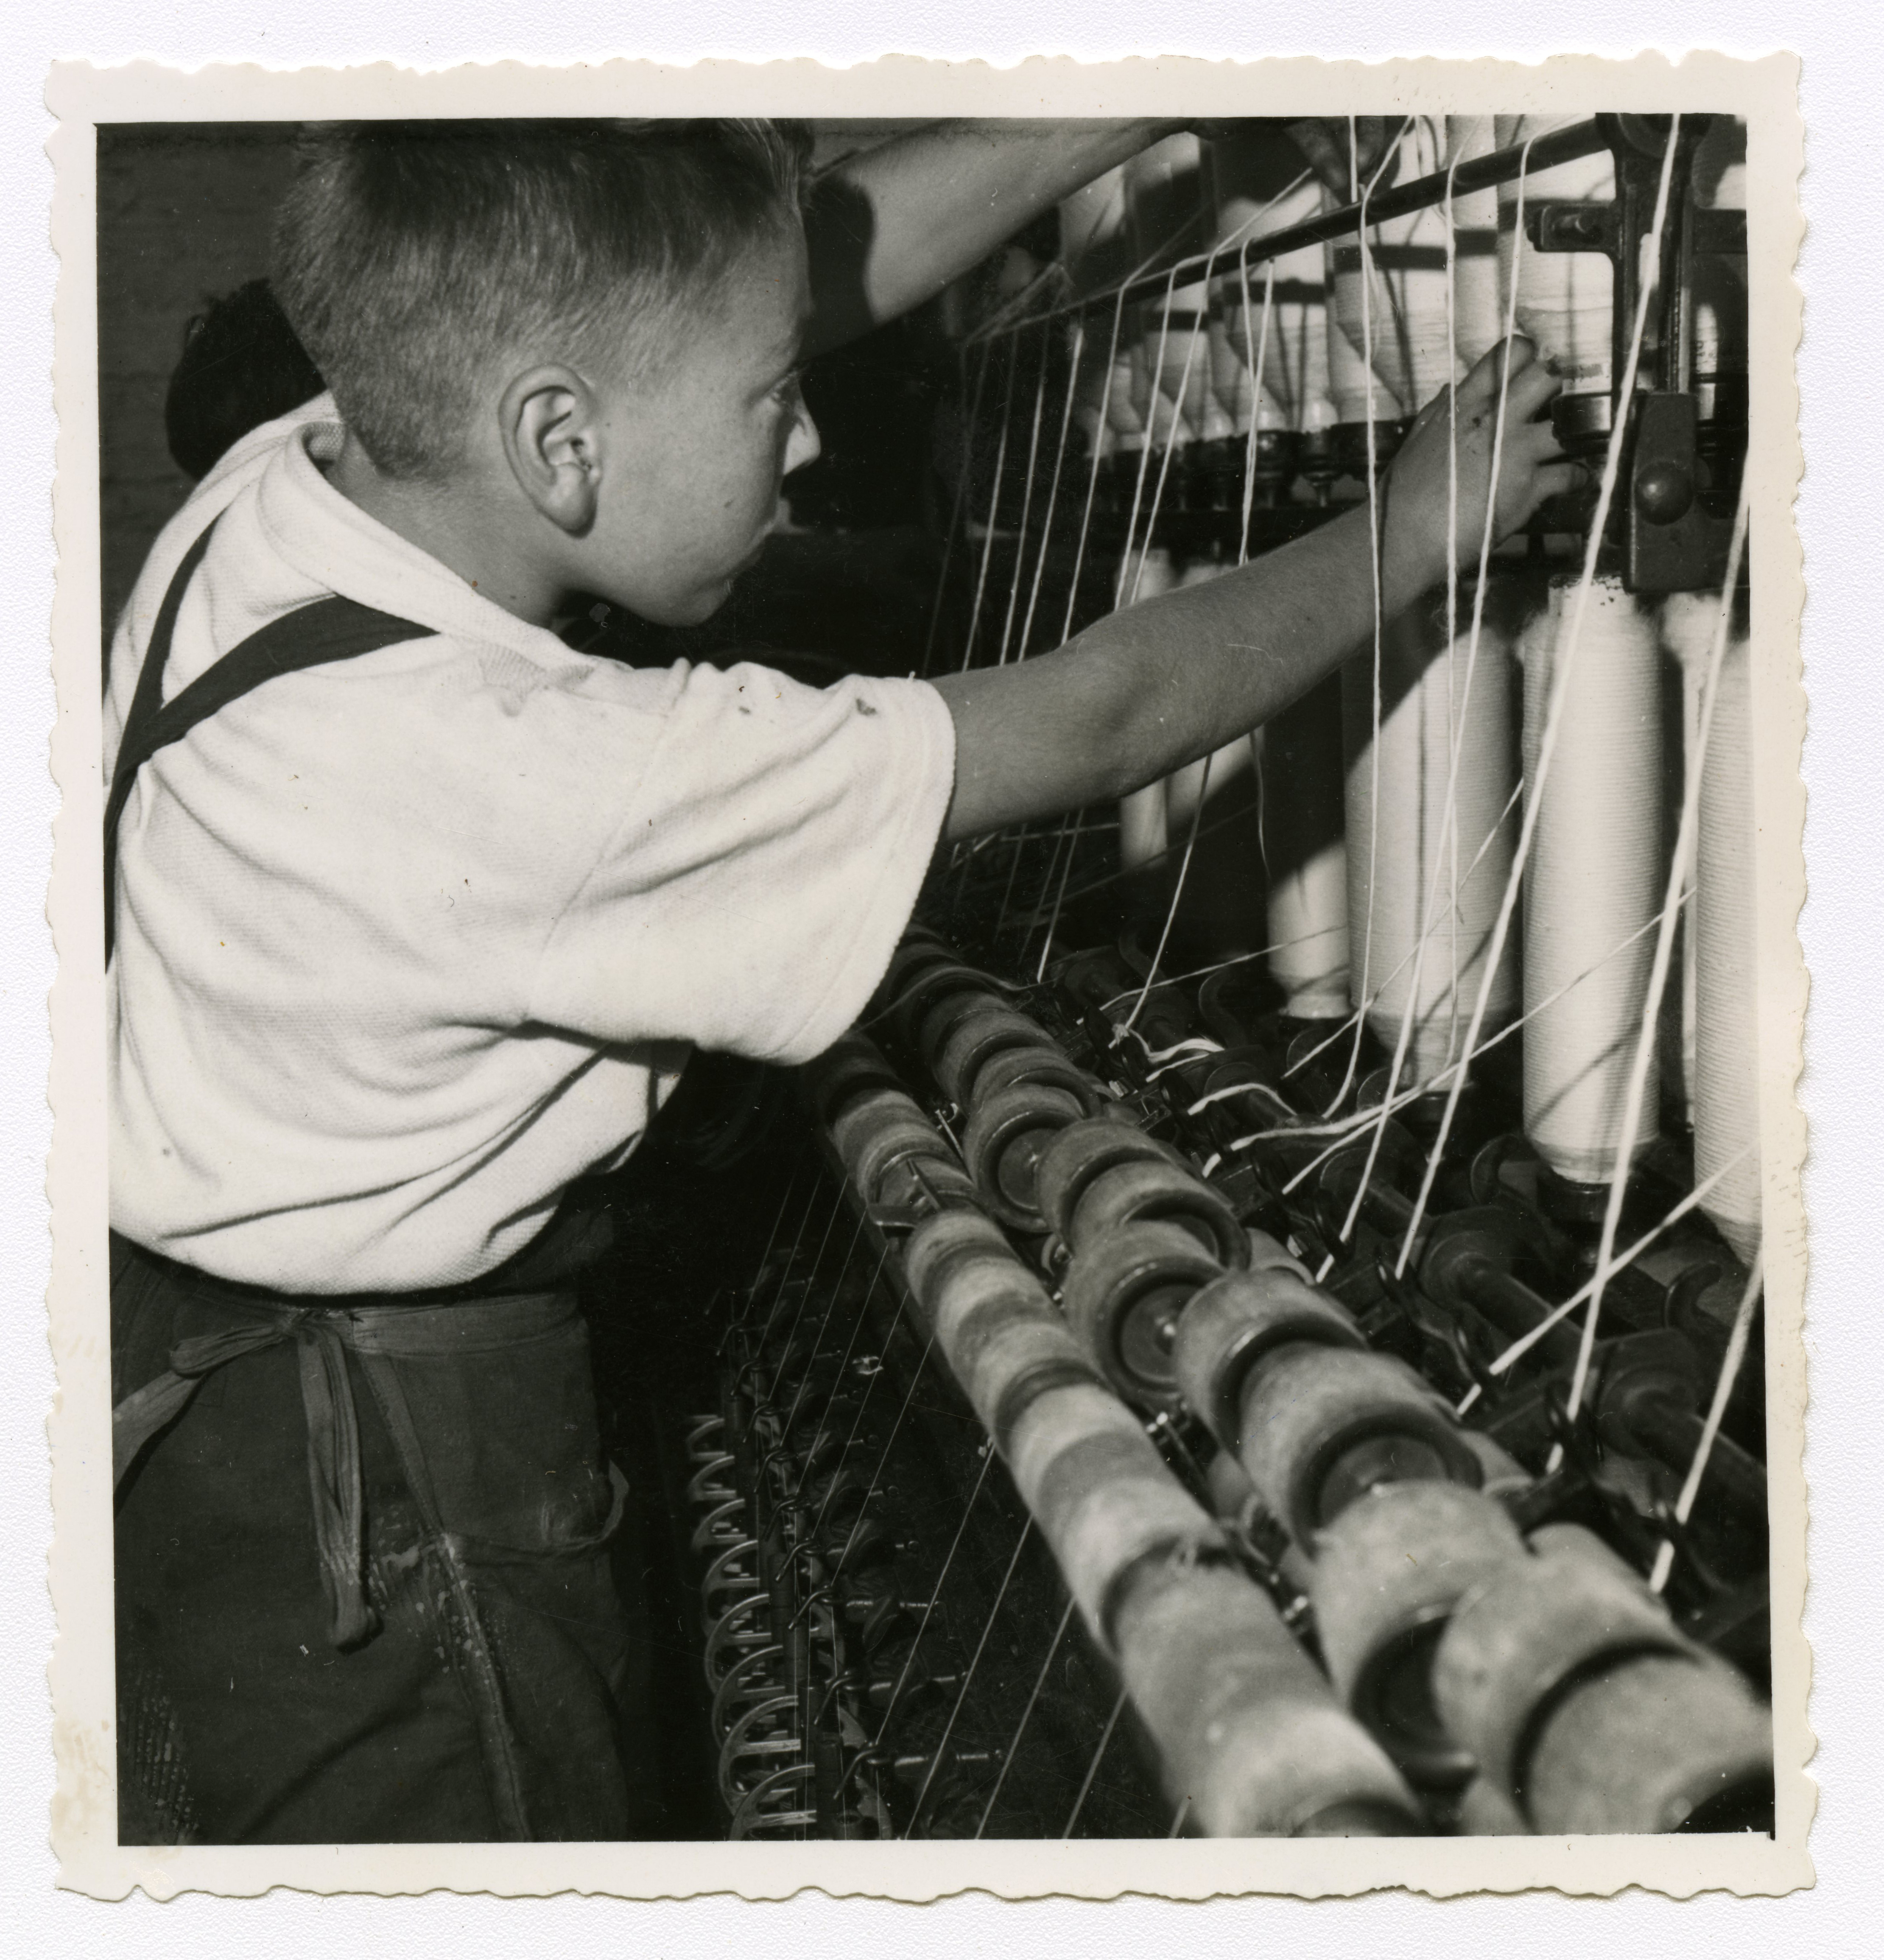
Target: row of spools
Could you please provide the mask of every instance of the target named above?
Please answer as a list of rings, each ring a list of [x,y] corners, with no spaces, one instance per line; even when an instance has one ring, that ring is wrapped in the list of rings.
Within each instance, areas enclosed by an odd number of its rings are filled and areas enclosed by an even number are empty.
[[[1524,1128],[1539,1155],[1559,1176],[1584,1185],[1608,1181],[1618,1153],[1628,1075],[1648,1005],[1658,920],[1667,898],[1683,770],[1699,768],[1698,822],[1680,879],[1679,1055],[1652,1058],[1636,1154],[1655,1140],[1660,1069],[1679,1070],[1705,1212],[1744,1262],[1760,1237],[1761,1188],[1751,651],[1742,607],[1728,625],[1704,752],[1697,738],[1721,610],[1719,593],[1676,594],[1652,606],[1603,576],[1593,582],[1567,680],[1549,770],[1537,765],[1555,678],[1577,608],[1578,579],[1494,569],[1475,635],[1470,583],[1460,592],[1450,635],[1443,598],[1410,609],[1383,626],[1376,732],[1375,664],[1364,654],[1241,743],[1126,799],[1120,809],[1121,861],[1128,867],[1176,864],[1204,797],[1212,797],[1253,759],[1259,769],[1267,915],[1246,928],[1296,1020],[1336,1023],[1357,1010],[1389,1055],[1410,1020],[1399,1089],[1446,1087],[1484,989],[1480,1047],[1523,1017]],[[1485,971],[1528,797],[1537,805],[1521,899],[1490,981]],[[1664,726],[1668,663],[1679,670],[1679,737]]]
[[[909,1224],[902,1277],[935,1344],[1010,1470],[1095,1640],[1112,1661],[1189,1828],[1207,1834],[1383,1834],[1426,1830],[1442,1815],[1468,1831],[1568,1832],[1733,1827],[1757,1809],[1771,1775],[1768,1718],[1738,1675],[1678,1632],[1658,1599],[1599,1539],[1568,1526],[1521,1535],[1497,1499],[1525,1475],[1494,1443],[1464,1429],[1412,1370],[1370,1349],[1350,1314],[1275,1241],[1241,1227],[1221,1196],[1175,1153],[1129,1124],[991,982],[921,940],[909,943],[886,985],[887,1010],[900,1038],[964,1115],[964,1163],[868,1039],[852,1036],[813,1068],[813,1093],[858,1197],[880,1217]],[[1287,1534],[1290,1571],[1312,1602],[1324,1674],[1240,1561],[1234,1529],[1256,1510]],[[1217,1446],[1205,1507],[1175,1475],[1118,1387],[1153,1416],[1194,1418]]]
[[[1281,453],[1325,479],[1365,457],[1364,441],[1332,437],[1408,418],[1501,341],[1511,323],[1532,339],[1588,412],[1569,419],[1600,446],[1612,380],[1613,266],[1602,252],[1537,252],[1520,231],[1520,201],[1609,201],[1615,196],[1613,161],[1603,153],[1369,226],[1365,269],[1359,236],[1244,262],[1261,240],[1356,199],[1368,181],[1383,187],[1446,173],[1458,163],[1523,144],[1581,119],[1563,115],[1408,118],[1384,161],[1372,161],[1338,193],[1272,137],[1171,138],[1088,186],[1061,207],[1061,260],[1075,291],[1100,295],[1136,270],[1170,258],[1173,242],[1191,256],[1210,253],[1209,274],[1119,313],[1096,302],[1075,327],[1082,357],[1074,417],[1090,453],[1103,459],[1237,438],[1281,438]],[[1701,383],[1745,367],[1744,297],[1731,270],[1710,265],[1695,294],[1693,371]],[[1744,205],[1743,130],[1722,117],[1705,137],[1694,165],[1696,201],[1723,208]]]
[[[1566,1180],[1599,1185],[1614,1173],[1674,841],[1663,706],[1664,660],[1679,663],[1686,767],[1697,766],[1695,733],[1720,606],[1718,594],[1679,594],[1655,606],[1599,575],[1583,612],[1549,771],[1539,792],[1537,762],[1578,583],[1495,563],[1481,597],[1473,584],[1383,622],[1378,668],[1365,656],[1249,740],[1125,800],[1120,851],[1126,866],[1174,862],[1196,807],[1255,758],[1260,765],[1268,905],[1259,940],[1294,1017],[1333,1021],[1358,1010],[1389,1054],[1405,1043],[1399,1087],[1445,1086],[1483,991],[1481,1043],[1524,1017],[1525,1129],[1542,1159]],[[1612,267],[1600,253],[1539,253],[1523,239],[1515,183],[1458,199],[1442,206],[1381,224],[1370,251],[1372,374],[1360,358],[1363,273],[1357,243],[1309,247],[1277,261],[1272,285],[1182,289],[1169,305],[1137,308],[1110,376],[1087,364],[1084,415],[1097,449],[1119,453],[1274,426],[1297,435],[1395,418],[1428,399],[1501,336],[1514,274],[1516,319],[1602,428],[1612,380]],[[1761,1208],[1751,762],[1752,683],[1744,622],[1730,633],[1701,776],[1698,840],[1684,870],[1679,1067],[1706,1212],[1744,1262],[1758,1242]],[[1209,224],[1224,256],[1337,200],[1311,176],[1275,193],[1274,151],[1176,138],[1087,189],[1064,218],[1068,264],[1090,283],[1127,271],[1184,221]],[[1462,158],[1523,143],[1573,117],[1412,119],[1383,182],[1433,173]],[[1742,320],[1716,263],[1696,308],[1695,371],[1711,374],[1744,358]],[[1720,121],[1696,158],[1695,196],[1716,205],[1740,202],[1734,124]],[[1526,178],[1527,200],[1613,196],[1613,163],[1602,154]],[[1225,568],[1215,558],[1176,566],[1166,550],[1141,543],[1122,596],[1141,601]],[[1528,794],[1538,803],[1520,915],[1488,980],[1485,968]],[[1636,1151],[1655,1140],[1659,1068],[1650,1068]]]

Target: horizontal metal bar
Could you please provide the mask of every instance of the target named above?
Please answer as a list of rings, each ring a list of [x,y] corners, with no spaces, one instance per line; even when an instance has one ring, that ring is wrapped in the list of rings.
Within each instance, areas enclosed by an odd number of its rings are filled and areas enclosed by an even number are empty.
[[[1370,224],[1443,204],[1450,183],[1456,199],[1608,150],[1609,141],[1594,117],[1536,138],[1527,146],[1516,145],[1459,163],[1456,171],[1443,171],[1383,190],[1365,201]],[[1259,264],[1303,247],[1351,236],[1358,228],[1363,206],[1356,202],[1217,255],[1198,255],[1133,281],[1125,289],[1126,299],[1147,298],[1175,285],[1181,287],[1204,278],[1207,267],[1214,276],[1244,263]],[[1084,303],[1091,306],[1117,304],[1119,290],[1115,287]]]

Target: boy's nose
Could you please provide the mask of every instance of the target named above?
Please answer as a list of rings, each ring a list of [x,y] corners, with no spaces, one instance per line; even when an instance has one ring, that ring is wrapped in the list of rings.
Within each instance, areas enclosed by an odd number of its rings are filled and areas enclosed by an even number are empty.
[[[809,410],[800,399],[797,406],[797,415],[787,445],[782,472],[787,475],[816,460],[821,452],[821,443],[816,426]]]

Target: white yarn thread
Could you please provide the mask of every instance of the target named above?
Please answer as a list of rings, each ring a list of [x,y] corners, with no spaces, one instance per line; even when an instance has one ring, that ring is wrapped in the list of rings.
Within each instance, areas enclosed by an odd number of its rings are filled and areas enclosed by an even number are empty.
[[[1502,339],[1504,327],[1498,253],[1498,199],[1496,188],[1469,193],[1454,192],[1453,239],[1456,348],[1460,368],[1469,371]],[[1446,118],[1446,167],[1449,167],[1491,153],[1497,146],[1495,122],[1491,115]]]
[[[1702,599],[1691,608],[1698,594],[1672,594],[1663,606],[1662,627],[1664,641],[1681,670],[1685,795],[1688,787],[1685,778],[1696,767],[1705,679],[1710,663],[1715,606]],[[1698,1005],[1698,956],[1694,902],[1698,832],[1682,869],[1682,896],[1684,909],[1681,951],[1681,1063],[1684,1107],[1691,1128],[1695,1094]]]
[[[1499,259],[1501,277],[1508,282],[1516,262],[1518,324],[1570,393],[1609,393],[1612,380],[1614,271],[1606,254],[1589,252],[1539,253],[1518,232],[1516,185],[1512,183],[1499,187]],[[1615,196],[1613,159],[1606,152],[1527,175],[1524,197],[1528,208],[1543,200],[1609,200]],[[1497,148],[1516,146],[1582,119],[1574,115],[1500,116],[1494,119]]]
[[[1620,958],[1602,959],[1656,915],[1662,895],[1660,705],[1655,626],[1614,576],[1592,582],[1577,657],[1563,695],[1558,742],[1538,807],[1524,889],[1523,990],[1526,1007],[1574,983],[1526,1026],[1524,1064],[1525,1132],[1545,1162],[1564,1178],[1593,1184],[1609,1178],[1619,1143],[1629,1067],[1644,1010],[1653,948],[1641,939]],[[1529,800],[1551,695],[1555,663],[1575,606],[1577,577],[1553,579],[1548,605],[1523,635],[1525,772]],[[1637,1144],[1638,1153],[1655,1135],[1652,1074]]]
[[[1736,632],[1723,653],[1701,775],[1693,902],[1688,918],[1688,937],[1695,949],[1695,1049],[1692,1102],[1696,1178],[1705,1179],[1726,1165],[1733,1166],[1714,1186],[1705,1212],[1743,1263],[1750,1262],[1761,1237],[1761,1181],[1758,1087],[1752,724],[1749,643]],[[1719,593],[1674,594],[1664,610],[1663,633],[1696,687],[1705,678],[1720,610]]]
[[[1219,793],[1251,765],[1262,735],[1259,729],[1252,734],[1233,739],[1209,755],[1182,765],[1167,778],[1166,823],[1169,833],[1181,834],[1187,829],[1201,802]],[[1203,556],[1188,561],[1176,582],[1180,589],[1209,582],[1233,568],[1216,556]]]
[[[1349,1012],[1349,929],[1341,764],[1341,700],[1339,680],[1331,677],[1266,724],[1262,755],[1263,836],[1268,874],[1267,916],[1270,972],[1284,994],[1288,1014],[1305,1020],[1343,1020]]]
[[[1162,858],[1169,848],[1166,780],[1160,778],[1120,799],[1119,848],[1122,869],[1131,870]],[[1171,590],[1176,583],[1176,571],[1170,553],[1161,547],[1148,548],[1139,561],[1136,591],[1140,603]]]
[[[1428,1083],[1456,1058],[1510,870],[1516,829],[1512,794],[1517,781],[1516,679],[1510,629],[1491,612],[1482,620],[1476,663],[1467,689],[1469,632],[1446,643],[1443,616],[1415,607],[1395,618],[1383,635],[1379,768],[1370,756],[1372,673],[1361,660],[1342,670],[1350,943],[1371,932],[1373,969],[1386,975],[1364,1005],[1369,1027],[1390,1048],[1410,1008],[1413,1020],[1405,1066],[1408,1087]],[[1516,950],[1507,944],[1488,996],[1485,1025],[1494,1032],[1518,1010]],[[1459,749],[1453,823],[1446,822],[1454,743]],[[1432,919],[1432,937],[1422,959],[1415,957],[1424,921]],[[1371,868],[1364,845],[1370,834],[1377,839]]]

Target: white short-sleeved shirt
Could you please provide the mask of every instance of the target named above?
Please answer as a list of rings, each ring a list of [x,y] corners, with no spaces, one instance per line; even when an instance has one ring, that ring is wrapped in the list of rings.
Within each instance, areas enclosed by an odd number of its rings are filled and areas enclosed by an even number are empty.
[[[940,695],[921,682],[853,678],[820,692],[754,665],[636,670],[581,654],[507,612],[339,495],[319,468],[341,437],[325,397],[238,444],[158,540],[115,638],[105,716],[107,781],[154,616],[184,552],[219,512],[216,534],[180,612],[166,678],[167,699],[271,619],[334,592],[432,629],[434,635],[269,680],[145,763],[119,826],[116,948],[108,979],[112,1223],[135,1241],[222,1277],[305,1293],[414,1290],[473,1278],[525,1246],[571,1181],[632,1151],[692,1045],[787,1063],[818,1054],[856,1017],[884,969],[933,851],[953,784],[953,724]]]

